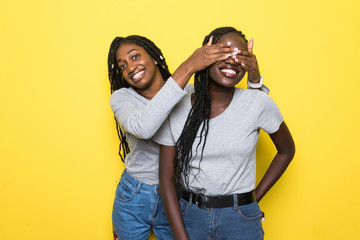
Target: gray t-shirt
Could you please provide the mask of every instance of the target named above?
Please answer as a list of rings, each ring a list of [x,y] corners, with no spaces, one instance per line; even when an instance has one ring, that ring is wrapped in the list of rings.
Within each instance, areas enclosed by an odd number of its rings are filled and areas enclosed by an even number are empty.
[[[196,147],[199,141],[199,135],[194,141],[192,153],[193,158],[190,164],[189,187],[195,189],[197,188],[204,189],[206,195],[225,195],[248,192],[254,189],[256,178],[256,146],[260,128],[270,134],[276,132],[283,121],[282,116],[277,106],[271,98],[265,93],[260,91],[243,89],[236,88],[232,101],[225,111],[209,121],[209,130],[202,160],[200,160],[202,146],[201,144],[196,155]],[[154,137],[153,140],[163,145],[174,146],[181,133],[191,107],[191,95],[187,94],[177,105]]]
[[[151,101],[138,94],[133,88],[122,88],[113,92],[110,99],[110,104],[118,123],[125,134],[129,146],[130,152],[125,159],[125,165],[128,173],[137,180],[149,185],[154,185],[158,184],[158,167],[159,145],[151,140],[151,139],[169,114],[175,105],[186,95],[186,91],[190,92],[192,87],[187,87],[186,90],[181,89],[175,81],[170,77],[166,83]]]

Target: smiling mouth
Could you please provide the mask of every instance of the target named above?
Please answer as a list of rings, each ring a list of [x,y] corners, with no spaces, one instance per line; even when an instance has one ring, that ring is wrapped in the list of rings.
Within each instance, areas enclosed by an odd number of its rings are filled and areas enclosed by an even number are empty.
[[[227,77],[232,78],[236,76],[236,71],[235,71],[231,69],[223,68],[225,69],[220,69],[220,72]]]
[[[144,70],[140,70],[142,71],[137,72],[132,78],[133,81],[137,81],[141,79],[145,71]]]

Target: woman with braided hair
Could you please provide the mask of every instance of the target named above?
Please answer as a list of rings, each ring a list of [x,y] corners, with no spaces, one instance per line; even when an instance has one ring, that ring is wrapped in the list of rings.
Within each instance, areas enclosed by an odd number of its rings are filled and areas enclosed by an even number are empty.
[[[195,74],[195,93],[186,95],[175,107],[154,137],[154,141],[160,144],[159,180],[160,184],[160,192],[166,213],[176,239],[206,240],[204,239],[258,240],[263,239],[263,232],[260,220],[262,216],[258,203],[281,176],[294,156],[295,150],[294,142],[278,108],[272,99],[264,92],[238,88],[234,87],[244,76],[246,72],[259,82],[261,78],[255,57],[252,53],[253,40],[248,43],[242,32],[230,27],[217,28],[206,36],[203,45],[209,42],[210,35],[216,44],[229,42],[236,53],[232,58],[228,58],[214,64]],[[256,146],[260,129],[268,133],[278,151],[263,178],[255,190],[256,172]]]
[[[113,221],[118,239],[134,240],[147,239],[152,228],[158,240],[165,240],[174,239],[164,211],[158,189],[158,165],[159,145],[151,140],[153,136],[173,108],[186,94],[184,88],[193,73],[197,72],[214,63],[230,57],[231,49],[228,43],[211,44],[211,41],[205,46],[196,50],[171,76],[168,67],[161,51],[153,42],[142,36],[133,35],[126,37],[116,37],[111,44],[108,56],[108,68],[111,91],[110,103],[115,116],[118,135],[120,139],[119,154],[126,166],[116,190],[113,212]]]

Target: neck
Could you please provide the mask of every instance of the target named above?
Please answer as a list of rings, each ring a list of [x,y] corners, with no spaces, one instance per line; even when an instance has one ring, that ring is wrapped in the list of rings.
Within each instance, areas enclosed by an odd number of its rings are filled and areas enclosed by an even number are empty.
[[[212,105],[219,105],[229,102],[227,103],[231,102],[235,89],[235,87],[225,87],[221,86],[216,83],[212,81],[209,81],[209,94],[211,98],[212,102]]]

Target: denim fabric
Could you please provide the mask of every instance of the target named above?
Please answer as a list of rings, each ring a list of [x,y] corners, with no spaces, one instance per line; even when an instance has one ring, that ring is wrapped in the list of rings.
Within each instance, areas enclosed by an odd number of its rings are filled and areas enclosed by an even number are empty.
[[[183,199],[180,199],[180,206],[187,232],[189,236],[190,240],[263,240],[264,234],[260,220],[261,218],[261,211],[256,201],[246,205],[238,206],[235,200],[234,207],[222,208],[211,208],[199,209],[196,205],[189,202]]]
[[[119,240],[139,240],[148,239],[151,227],[155,235],[158,240],[169,240],[174,239],[171,229],[166,216],[158,189],[158,185],[147,185],[138,181],[129,175],[125,170],[117,187],[113,209],[112,219]]]

